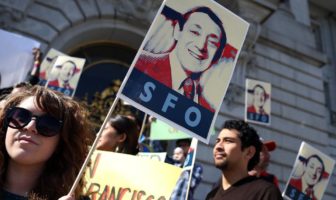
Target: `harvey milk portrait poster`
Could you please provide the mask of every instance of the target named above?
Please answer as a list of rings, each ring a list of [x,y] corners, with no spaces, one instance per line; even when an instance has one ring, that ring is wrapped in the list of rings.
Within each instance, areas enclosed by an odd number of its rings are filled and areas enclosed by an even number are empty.
[[[48,80],[46,84],[48,88],[61,92],[68,96],[73,97],[75,93],[79,80],[81,74],[83,70],[83,67],[85,63],[85,59],[81,58],[66,56],[58,56],[48,76]]]
[[[250,79],[246,79],[245,105],[245,120],[251,122],[260,124],[269,125],[271,124],[271,85],[270,83],[257,80]]]
[[[136,56],[119,92],[119,97],[140,109],[193,136],[206,143],[210,140],[210,131],[216,117],[230,81],[234,68],[249,26],[246,22],[214,1],[206,0],[165,0],[161,6]]]
[[[327,155],[310,145],[304,142],[302,142],[292,171],[285,188],[283,193],[284,199],[293,200],[322,200],[323,195],[327,186],[333,171],[335,165],[335,161]]]

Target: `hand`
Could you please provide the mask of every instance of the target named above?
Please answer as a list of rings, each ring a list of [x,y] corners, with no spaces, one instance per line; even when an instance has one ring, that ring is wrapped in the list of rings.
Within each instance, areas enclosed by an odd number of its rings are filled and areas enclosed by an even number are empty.
[[[38,61],[39,63],[40,59],[41,53],[39,48],[33,48],[34,61]]]
[[[33,52],[34,58],[33,68],[31,72],[31,76],[38,76],[38,69],[40,65],[40,57],[41,53],[39,48],[33,48]]]

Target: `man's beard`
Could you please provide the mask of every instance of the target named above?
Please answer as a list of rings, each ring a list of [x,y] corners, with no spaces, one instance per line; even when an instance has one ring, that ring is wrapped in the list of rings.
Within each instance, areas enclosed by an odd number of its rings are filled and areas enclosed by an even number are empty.
[[[220,162],[215,162],[215,167],[223,171],[224,169],[225,171],[228,167],[228,162],[229,161],[225,160]]]

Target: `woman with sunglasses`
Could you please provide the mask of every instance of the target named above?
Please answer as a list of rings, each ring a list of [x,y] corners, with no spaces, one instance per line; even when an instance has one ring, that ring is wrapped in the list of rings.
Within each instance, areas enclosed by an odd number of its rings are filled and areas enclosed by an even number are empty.
[[[38,86],[34,86],[33,88],[7,96],[5,104],[0,113],[0,124],[1,128],[0,141],[0,199],[46,199],[51,200],[58,199],[69,192],[72,185],[85,159],[88,150],[87,146],[91,144],[92,129],[87,120],[87,112],[80,104],[68,97],[60,93]],[[74,197],[66,196],[61,199],[79,199],[83,186],[83,181],[80,181],[75,191]]]

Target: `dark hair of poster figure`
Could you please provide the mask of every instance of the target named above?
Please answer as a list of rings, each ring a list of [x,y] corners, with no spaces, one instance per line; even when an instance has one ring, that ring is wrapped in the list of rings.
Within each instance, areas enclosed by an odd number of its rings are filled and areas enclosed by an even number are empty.
[[[63,66],[67,63],[69,63],[73,65],[74,67],[72,71],[71,77],[72,75],[73,77],[77,70],[77,65],[74,61],[70,60],[68,60],[66,61],[61,64],[56,66],[57,68],[61,68],[62,71]]]
[[[253,94],[254,94],[255,89],[257,88],[261,88],[263,90],[264,94],[264,96],[265,100],[269,98],[269,94],[267,93],[265,88],[261,85],[260,84],[256,84],[253,88],[254,89],[248,89],[248,93]]]
[[[322,171],[320,176],[318,180],[318,181],[322,181],[320,180],[324,177],[325,171],[325,165],[322,159],[317,154],[313,154],[306,158],[302,156],[299,156],[298,160],[302,162],[305,166],[307,165],[310,159],[315,158],[322,164]]]
[[[221,57],[223,51],[225,47],[227,40],[226,33],[224,29],[223,24],[221,20],[210,8],[203,6],[193,8],[185,13],[183,14],[182,14],[171,8],[165,5],[161,13],[161,14],[165,16],[166,18],[175,22],[178,22],[180,30],[181,32],[183,29],[184,25],[190,16],[194,13],[203,13],[208,15],[211,19],[220,29],[221,33],[220,44],[212,60],[212,64],[217,62]]]

